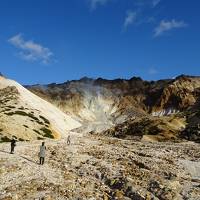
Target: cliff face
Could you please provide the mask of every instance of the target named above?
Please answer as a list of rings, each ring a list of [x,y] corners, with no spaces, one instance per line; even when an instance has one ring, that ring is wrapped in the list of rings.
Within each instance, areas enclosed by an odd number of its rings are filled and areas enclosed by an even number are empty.
[[[151,118],[151,116],[160,117],[179,114],[183,122],[187,115],[187,111],[192,109],[191,113],[200,108],[196,105],[200,97],[199,87],[200,89],[200,77],[185,76],[183,75],[173,79],[169,79],[149,82],[137,77],[134,77],[128,80],[120,79],[110,80],[100,79],[94,79],[84,78],[77,81],[71,81],[61,84],[51,84],[43,86],[39,85],[32,86],[28,86],[29,90],[52,103],[66,113],[68,113],[83,123],[81,130],[88,132],[92,131],[99,132],[106,130],[112,127],[125,122],[130,119],[134,119]]]
[[[164,109],[168,109],[170,108],[175,109],[180,111],[184,111],[184,110],[189,108],[194,105],[199,97],[198,89],[200,88],[200,78],[196,77],[192,77],[180,76],[175,80],[170,83],[165,87],[162,90],[162,92],[160,96],[157,100],[152,109],[156,111],[157,110]]]
[[[105,80],[100,78],[95,80],[86,78],[84,78],[78,81],[72,81],[61,84],[52,84],[44,86],[37,85],[28,87],[31,91],[59,106],[64,110],[68,111],[69,109],[73,112],[79,112],[80,108],[84,106],[84,100],[88,101],[92,99],[83,99],[86,97],[91,97],[91,98],[100,96],[104,99],[109,99],[120,109],[127,108],[134,108],[143,113],[148,113],[170,109],[180,110],[181,111],[187,109],[195,103],[199,97],[200,77],[180,76],[175,79],[163,80],[148,82],[143,80],[139,78],[133,78],[129,80],[118,79],[114,80]],[[68,107],[64,108],[68,105]]]

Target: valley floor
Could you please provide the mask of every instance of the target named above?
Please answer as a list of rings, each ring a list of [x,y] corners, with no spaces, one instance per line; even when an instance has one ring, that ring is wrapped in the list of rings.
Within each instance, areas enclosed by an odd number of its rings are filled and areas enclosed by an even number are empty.
[[[0,144],[0,200],[9,200],[13,199],[24,200],[42,199],[47,200],[59,200],[63,199],[76,200],[106,200],[110,199],[127,200],[159,199],[163,200],[178,199],[187,199],[196,200],[200,199],[200,145],[192,143],[183,143],[179,144],[169,143],[157,143],[137,142],[106,137],[93,136],[89,135],[87,136],[74,133],[71,133],[72,145],[67,145],[66,139],[58,140],[46,140],[47,152],[46,162],[43,166],[38,165],[38,151],[41,141],[25,142],[21,142],[17,143],[16,151],[14,155],[9,154],[10,148],[10,144],[6,143]]]

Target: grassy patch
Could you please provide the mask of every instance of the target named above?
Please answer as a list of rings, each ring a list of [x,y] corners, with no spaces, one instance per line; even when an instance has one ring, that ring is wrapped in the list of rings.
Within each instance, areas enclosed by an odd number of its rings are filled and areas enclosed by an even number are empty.
[[[200,118],[200,109],[196,114],[196,116]]]
[[[10,101],[10,99],[5,99],[1,102],[4,104]]]
[[[17,111],[15,112],[11,112],[5,113],[6,115],[11,116],[16,114],[24,116],[28,116],[26,115],[28,114],[22,111]]]
[[[42,134],[38,131],[39,130],[34,129],[33,130],[33,131],[40,135]]]
[[[9,116],[18,115],[25,116],[29,117],[37,122],[38,124],[43,125],[45,124],[42,122],[36,117],[31,113],[27,113],[23,111],[19,110],[18,111],[5,113],[5,114]]]
[[[11,109],[17,108],[13,106],[5,106],[7,107]]]
[[[37,140],[43,140],[45,139],[41,137],[37,137]]]
[[[44,127],[40,129],[40,130],[44,132],[44,137],[53,138],[55,137],[52,135],[52,131],[51,130]]]
[[[3,137],[1,137],[0,142],[10,142],[12,140],[6,136]]]
[[[50,124],[49,120],[44,117],[40,115],[39,116],[44,122],[45,123],[50,125]]]
[[[11,110],[10,108],[6,108],[6,109],[1,112],[7,112]]]
[[[38,120],[36,120],[37,123],[41,125],[44,125],[44,123]]]

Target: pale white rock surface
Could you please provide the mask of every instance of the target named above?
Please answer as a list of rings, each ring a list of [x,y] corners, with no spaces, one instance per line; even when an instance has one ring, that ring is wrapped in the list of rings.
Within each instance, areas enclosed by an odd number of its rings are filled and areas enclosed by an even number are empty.
[[[81,126],[80,122],[74,119],[69,115],[66,114],[53,105],[32,93],[18,83],[12,80],[0,77],[0,90],[2,94],[0,98],[1,102],[0,107],[1,125],[2,132],[10,138],[12,134],[17,136],[19,138],[28,140],[35,139],[40,136],[37,132],[41,129],[47,128],[51,130],[55,138],[65,137],[68,131]],[[45,124],[44,119],[47,119],[49,122]],[[5,125],[9,123],[9,126]]]

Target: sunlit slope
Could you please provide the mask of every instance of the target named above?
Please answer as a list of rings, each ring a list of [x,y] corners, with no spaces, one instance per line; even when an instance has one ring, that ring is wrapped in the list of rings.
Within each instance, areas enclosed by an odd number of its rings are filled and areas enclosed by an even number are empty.
[[[7,79],[3,77],[0,77],[0,137],[2,141],[9,140],[12,136],[16,136],[19,139],[23,140],[42,139],[43,137],[58,138],[67,134],[67,131],[81,126],[81,124],[64,113],[57,108],[46,101],[37,96],[26,89],[18,83],[12,80]]]

